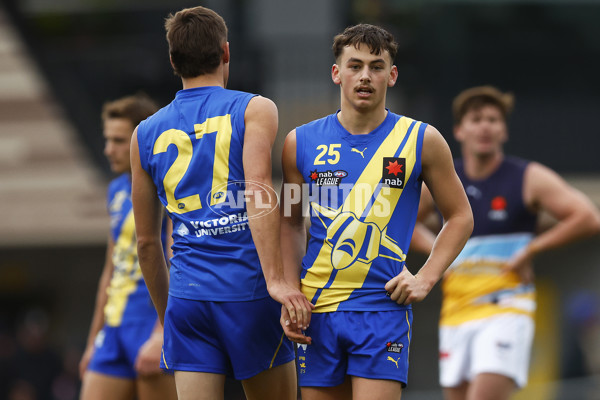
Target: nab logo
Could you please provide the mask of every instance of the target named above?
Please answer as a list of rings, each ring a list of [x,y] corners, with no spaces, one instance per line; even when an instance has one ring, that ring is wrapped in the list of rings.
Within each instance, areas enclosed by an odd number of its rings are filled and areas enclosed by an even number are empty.
[[[405,158],[388,157],[384,157],[383,161],[382,184],[387,186],[391,188],[396,188],[403,189],[405,184],[406,160]]]
[[[404,347],[402,343],[392,342],[387,342],[386,345],[387,352],[400,353]]]
[[[317,186],[339,186],[342,179],[348,176],[348,173],[343,170],[330,171],[332,170],[324,171],[316,171],[311,171],[309,177],[313,183]]]

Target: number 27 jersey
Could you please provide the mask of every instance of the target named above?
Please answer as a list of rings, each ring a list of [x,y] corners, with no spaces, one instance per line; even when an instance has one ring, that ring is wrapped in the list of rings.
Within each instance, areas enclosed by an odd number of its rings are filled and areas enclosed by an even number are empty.
[[[137,132],[141,166],[151,177],[157,189],[158,196],[173,221],[173,256],[171,261],[169,294],[176,297],[208,301],[247,301],[267,297],[266,285],[249,227],[244,196],[245,185],[242,158],[245,128],[244,117],[247,106],[254,94],[229,90],[216,86],[180,90],[173,101],[140,124]]]
[[[364,135],[352,135],[338,122],[337,113],[296,128],[297,166],[308,186],[311,224],[309,245],[302,263],[302,291],[316,307],[314,312],[399,310],[403,308],[386,296],[385,283],[402,271],[416,219],[421,189],[421,150],[426,124],[388,112],[386,118],[374,131]]]

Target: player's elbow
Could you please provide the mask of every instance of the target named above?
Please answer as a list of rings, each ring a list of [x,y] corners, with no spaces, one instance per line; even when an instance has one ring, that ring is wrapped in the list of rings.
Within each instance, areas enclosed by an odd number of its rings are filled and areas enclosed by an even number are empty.
[[[150,237],[141,236],[137,238],[137,245],[138,257],[141,259],[152,253],[153,249],[157,246],[157,239]]]
[[[467,224],[468,236],[471,236],[472,233],[474,228],[474,218],[471,209],[468,210]]]
[[[272,206],[273,204],[277,204],[277,194],[273,188],[270,179],[256,177],[253,179],[247,179],[245,185],[245,198],[247,202],[252,204],[257,207],[259,207],[264,204]]]
[[[590,211],[588,216],[586,216],[585,220],[586,220],[588,225],[589,225],[588,231],[590,236],[600,234],[600,213],[596,207],[594,206]]]
[[[470,237],[474,228],[474,220],[471,208],[467,207],[457,214],[455,219],[461,227],[461,231],[465,234],[466,238]]]

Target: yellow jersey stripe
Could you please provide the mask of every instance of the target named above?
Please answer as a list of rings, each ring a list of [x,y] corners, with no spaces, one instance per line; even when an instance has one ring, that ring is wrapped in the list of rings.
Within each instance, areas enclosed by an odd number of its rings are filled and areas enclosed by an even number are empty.
[[[109,287],[107,288],[108,300],[104,310],[106,319],[106,323],[110,326],[120,326],[129,295],[135,291],[137,287],[137,281],[141,275],[141,271],[137,257],[137,252],[133,211],[134,210],[130,210],[122,225],[121,231],[114,247],[112,260],[115,267]]]

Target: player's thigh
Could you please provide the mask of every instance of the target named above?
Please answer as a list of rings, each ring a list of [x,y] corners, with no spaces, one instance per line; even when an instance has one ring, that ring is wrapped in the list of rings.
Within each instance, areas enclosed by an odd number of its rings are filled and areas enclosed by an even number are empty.
[[[136,383],[138,396],[138,400],[177,400],[177,395],[174,376],[168,374],[160,373],[158,374],[154,374],[150,376],[138,376]]]
[[[352,388],[353,400],[400,400],[402,392],[402,384],[398,381],[383,379],[370,379],[353,376],[352,379]]]
[[[295,364],[294,360],[290,362],[268,369],[258,374],[251,378],[242,381],[247,400],[295,400],[297,397],[297,385]]]
[[[301,396],[302,400],[352,400],[352,383],[350,377],[347,375],[345,381],[340,385],[329,387],[321,387],[311,386],[301,387]]]
[[[463,382],[459,385],[454,387],[443,387],[444,400],[467,400],[467,391],[469,387],[469,382]]]
[[[225,376],[221,374],[215,374],[202,372],[180,371],[175,371],[175,380],[177,391],[178,400],[216,400],[224,398],[224,392]]]
[[[412,321],[412,312],[409,308],[405,310],[361,312],[342,312],[346,318],[341,324],[348,327],[342,334],[344,343],[346,343],[348,365],[346,374],[351,376],[364,378],[374,381],[396,381],[402,386],[406,386],[408,375],[408,358]]]
[[[220,333],[218,340],[222,345],[231,366],[233,377],[241,381],[250,379],[270,369],[289,363],[295,359],[293,344],[286,338],[279,321],[281,305],[271,298],[266,298],[251,301],[223,303],[215,305],[216,310],[213,314],[215,317],[212,322]]]
[[[530,316],[514,314],[505,314],[486,319],[485,323],[479,330],[473,342],[473,355],[470,374],[472,382],[478,375],[489,373],[493,375],[503,375],[520,387],[524,387],[527,383],[529,362],[534,331],[534,323]]]
[[[101,400],[105,399],[118,400],[132,400],[135,396],[135,381],[131,379],[116,377],[102,374],[88,370],[84,374],[80,396],[80,400]]]
[[[476,321],[456,326],[442,326],[439,330],[439,380],[440,384],[444,389],[449,388],[449,393],[457,393],[456,396],[450,394],[447,399],[463,399],[466,397],[460,397],[460,392],[464,391],[464,396],[466,396],[466,391],[460,387],[471,379],[470,368],[473,355],[473,351],[472,347],[474,338],[481,323]]]
[[[479,373],[471,382],[467,394],[467,400],[508,400],[516,388],[515,382],[510,378],[503,375],[491,373]]]

